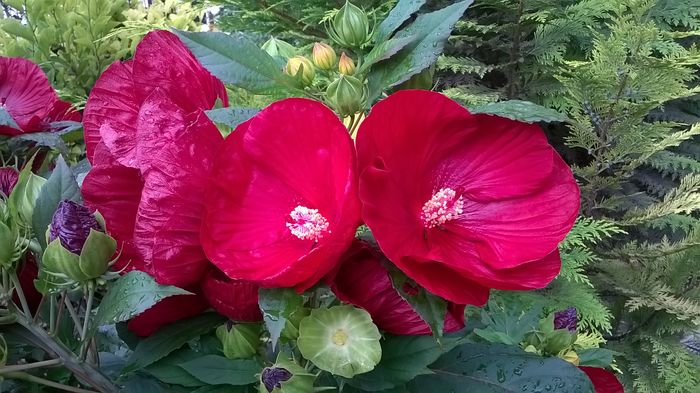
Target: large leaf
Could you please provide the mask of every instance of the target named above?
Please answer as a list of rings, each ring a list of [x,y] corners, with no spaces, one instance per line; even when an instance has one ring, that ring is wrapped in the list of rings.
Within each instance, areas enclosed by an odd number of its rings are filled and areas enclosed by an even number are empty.
[[[157,283],[151,276],[144,272],[140,271],[131,271],[114,282],[100,304],[96,317],[95,326],[125,321],[134,317],[142,313],[160,301],[167,297],[177,295],[189,295],[191,293],[175,286],[164,286]]]
[[[219,108],[206,111],[207,115],[212,122],[219,124],[223,124],[234,129],[240,124],[248,120],[257,114],[260,110],[252,108],[240,108],[229,107],[225,108]]]
[[[415,22],[395,35],[394,39],[415,36],[415,41],[388,60],[375,65],[369,75],[370,100],[377,98],[383,90],[397,85],[407,80],[433,64],[444,49],[444,45],[454,26],[468,7],[472,4],[473,0],[465,0],[439,10],[419,16]]]
[[[71,170],[61,155],[56,161],[54,170],[40,191],[33,214],[32,221],[33,230],[42,248],[47,248],[45,233],[60,202],[64,200],[68,200],[78,202],[82,200],[79,187]]]
[[[180,364],[181,367],[199,380],[210,385],[236,385],[238,386],[251,384],[257,382],[258,378],[256,374],[259,374],[262,368],[261,364],[254,360],[246,359],[239,359],[233,360],[217,355],[206,355]]]
[[[196,352],[188,348],[184,348],[171,354],[148,367],[144,370],[149,373],[161,381],[170,384],[175,384],[190,387],[195,387],[204,386],[203,382],[195,378],[189,373],[179,366],[181,364],[201,356]]]
[[[475,392],[484,393],[535,393],[550,392],[573,393],[595,393],[589,378],[575,366],[559,358],[543,358],[537,355],[524,352],[519,347],[496,344],[463,344],[445,355],[429,367],[433,374],[419,376],[407,385],[411,393],[438,392],[469,393]]]
[[[371,66],[381,61],[389,58],[398,52],[402,49],[416,40],[416,36],[407,36],[403,37],[392,38],[377,45],[372,48],[359,68],[357,72],[359,73],[363,73],[371,68]]]
[[[122,373],[126,373],[140,369],[150,365],[168,355],[181,347],[187,342],[213,330],[217,326],[226,321],[223,317],[215,313],[206,313],[195,317],[175,322],[166,326],[147,338],[139,342],[130,356]]]
[[[447,312],[447,302],[443,299],[430,293],[419,286],[404,274],[397,269],[392,269],[390,273],[391,280],[394,287],[399,293],[412,307],[430,327],[433,334],[438,340],[443,334],[445,317]]]
[[[589,348],[577,352],[580,361],[579,366],[585,366],[600,367],[607,368],[612,364],[614,355],[619,353],[607,349],[601,348]]]
[[[0,126],[8,126],[13,128],[18,129],[19,127],[7,110],[4,107],[0,106]]]
[[[528,101],[513,100],[490,103],[471,110],[472,113],[478,113],[489,114],[529,123],[542,122],[565,122],[569,119],[564,115],[554,110]]]
[[[206,68],[215,76],[223,81],[253,92],[265,92],[280,86],[293,87],[293,79],[284,74],[275,60],[268,54],[247,38],[241,33],[229,35],[219,32],[189,32],[176,30],[174,31],[189,48],[202,64]]]
[[[407,20],[415,13],[419,10],[421,6],[425,4],[426,0],[399,0],[395,7],[390,12],[385,20],[381,22],[377,31],[376,42],[381,42],[387,38]]]
[[[269,332],[273,347],[275,348],[280,335],[292,313],[303,306],[304,301],[303,297],[296,293],[296,291],[290,288],[261,288],[259,291],[259,305],[262,312],[264,321]]]
[[[382,357],[380,363],[370,372],[358,375],[348,381],[349,384],[365,391],[380,391],[397,387],[404,385],[419,375],[430,374],[429,365],[436,361],[439,357],[452,349],[461,341],[457,338],[444,338],[440,346],[432,336],[399,336],[387,335],[382,342]]]

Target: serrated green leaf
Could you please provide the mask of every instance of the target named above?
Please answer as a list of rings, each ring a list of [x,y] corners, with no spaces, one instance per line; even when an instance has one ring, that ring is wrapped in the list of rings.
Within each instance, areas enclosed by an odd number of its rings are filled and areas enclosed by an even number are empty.
[[[196,358],[201,355],[191,349],[187,348],[182,349],[174,352],[162,359],[145,368],[145,371],[152,375],[164,383],[181,385],[187,387],[199,387],[205,385],[203,382],[195,378],[189,373],[179,366],[181,364]]]
[[[528,101],[514,100],[510,100],[487,104],[483,106],[469,110],[473,113],[489,114],[529,123],[542,122],[567,122],[568,118],[564,115],[554,110]]]
[[[180,364],[180,366],[198,380],[210,385],[232,385],[239,386],[251,384],[258,381],[257,375],[261,372],[262,366],[258,361],[247,359],[240,359],[232,360],[221,356],[213,355],[206,355]]]
[[[253,92],[265,92],[281,86],[292,88],[294,84],[293,79],[284,74],[275,60],[267,53],[240,33],[230,35],[219,32],[188,32],[176,30],[174,31],[189,48],[202,64],[206,68],[215,76],[223,81]]]
[[[473,0],[465,0],[436,11],[421,15],[408,27],[396,33],[394,39],[415,36],[416,40],[388,60],[375,65],[369,74],[370,102],[377,98],[383,90],[397,85],[409,79],[414,75],[419,73],[433,64],[444,49],[444,45],[454,26],[468,7],[472,4]]]
[[[386,335],[382,342],[382,357],[380,363],[370,372],[358,375],[347,381],[351,385],[366,391],[379,391],[399,387],[406,384],[417,376],[431,373],[427,366],[434,362],[442,355],[448,352],[460,343],[460,339],[447,337],[442,340],[442,345],[438,344],[434,338],[429,336],[402,336]]]
[[[433,334],[439,341],[443,334],[445,316],[447,311],[447,302],[443,299],[430,293],[416,284],[398,269],[391,269],[390,276],[394,287],[397,291],[411,306],[430,327]],[[408,287],[412,292],[407,292]]]
[[[0,126],[8,126],[13,128],[18,129],[19,127],[7,110],[3,107],[0,107]]]
[[[127,364],[122,372],[124,374],[135,371],[150,365],[168,355],[181,347],[187,342],[211,331],[217,326],[224,322],[225,318],[216,313],[206,313],[201,315],[169,324],[150,336],[140,341],[134,349],[134,351],[128,359]]]
[[[380,23],[375,40],[379,42],[387,38],[427,2],[424,0],[399,0],[398,2],[390,12],[386,18]]]
[[[295,289],[287,288],[261,288],[259,291],[259,304],[267,330],[269,331],[273,347],[275,348],[280,335],[292,313],[303,306],[304,300],[302,296],[296,293]]]
[[[32,219],[32,226],[40,245],[44,248],[47,246],[45,234],[54,214],[56,209],[61,201],[66,200],[74,201],[78,203],[82,201],[80,190],[71,170],[65,162],[60,154],[55,163],[55,167],[48,179],[41,189],[38,196]]]
[[[463,344],[443,356],[430,366],[431,375],[420,375],[408,384],[408,390],[413,393],[438,392],[521,393],[542,393],[549,385],[552,392],[580,393],[595,393],[589,378],[575,366],[559,358],[543,358],[537,355],[526,353],[517,347],[498,344]]]
[[[98,326],[127,320],[143,312],[165,298],[170,296],[179,295],[190,295],[191,293],[180,288],[172,286],[167,286],[159,285],[151,276],[144,272],[138,271],[131,271],[114,282],[100,304],[95,320],[95,325]]]
[[[212,122],[219,124],[223,124],[234,129],[240,124],[248,120],[257,114],[260,110],[252,108],[248,108],[229,107],[225,108],[219,108],[206,111],[207,115]]]

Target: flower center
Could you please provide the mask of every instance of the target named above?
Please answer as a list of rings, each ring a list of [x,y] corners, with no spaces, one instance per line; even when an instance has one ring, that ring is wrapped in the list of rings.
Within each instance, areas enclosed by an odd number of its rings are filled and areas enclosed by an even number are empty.
[[[441,188],[422,206],[421,219],[426,228],[433,228],[444,224],[449,221],[453,220],[463,213],[464,207],[464,202],[461,196],[457,197],[455,190],[448,188]]]
[[[329,223],[325,217],[318,212],[318,209],[311,209],[307,207],[298,205],[289,213],[290,221],[285,224],[292,234],[302,240],[306,240],[311,239],[317,242],[329,231]]]
[[[348,337],[347,333],[342,329],[338,329],[333,333],[332,337],[332,341],[335,345],[339,346],[343,346],[347,343]]]

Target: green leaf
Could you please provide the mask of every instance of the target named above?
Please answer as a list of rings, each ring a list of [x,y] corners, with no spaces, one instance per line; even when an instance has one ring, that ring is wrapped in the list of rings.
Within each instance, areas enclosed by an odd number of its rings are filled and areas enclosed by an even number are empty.
[[[425,4],[426,0],[399,0],[395,7],[390,12],[384,21],[380,23],[375,40],[376,43],[384,40],[388,37]]]
[[[32,219],[32,227],[40,244],[44,249],[47,246],[45,233],[60,202],[64,200],[70,200],[78,203],[82,201],[80,190],[71,170],[65,162],[60,154],[55,163],[55,168],[44,185],[42,187],[38,196]]]
[[[165,326],[152,335],[140,341],[127,361],[127,364],[122,372],[124,374],[146,367],[161,359],[181,347],[187,342],[211,331],[217,326],[224,322],[225,318],[215,313],[206,313],[195,317],[175,322]]]
[[[255,360],[243,359],[232,360],[221,356],[213,355],[207,355],[181,364],[179,365],[193,376],[203,382],[210,385],[236,385],[238,386],[251,384],[258,381],[257,374],[261,373],[262,365]]]
[[[21,23],[20,21],[13,18],[4,18],[0,20],[0,29],[1,29],[13,36],[20,37],[34,44],[34,39],[31,28]]]
[[[445,316],[447,311],[447,302],[443,299],[430,293],[419,286],[397,269],[391,269],[390,274],[393,286],[399,293],[412,307],[430,327],[433,334],[438,340],[443,334]]]
[[[440,358],[429,367],[433,374],[419,376],[407,385],[411,393],[440,392],[469,393],[473,392],[486,393],[540,393],[544,391],[575,393],[595,393],[589,378],[575,366],[559,358],[543,358],[537,355],[527,353],[516,347],[497,344],[463,344]]]
[[[50,132],[36,132],[21,135],[13,137],[14,140],[18,140],[34,142],[36,145],[41,146],[47,147],[58,150],[62,155],[68,155],[68,148],[63,139],[58,133]]]
[[[406,384],[417,376],[431,373],[427,366],[433,363],[442,355],[451,350],[460,343],[460,339],[447,337],[442,340],[442,346],[437,343],[432,336],[400,336],[386,335],[382,343],[382,357],[380,363],[370,372],[358,375],[347,381],[351,385],[366,391],[377,391],[399,387]]]
[[[589,348],[577,352],[578,356],[579,356],[580,366],[584,366],[601,367],[606,368],[610,366],[613,361],[613,357],[617,352],[602,348]]]
[[[167,297],[177,295],[188,295],[192,293],[176,287],[159,285],[151,276],[144,272],[140,271],[131,271],[114,282],[100,304],[95,321],[95,326],[124,321],[142,313],[160,301]]]
[[[406,28],[395,34],[394,39],[398,39],[412,36],[416,37],[415,41],[388,60],[375,65],[369,75],[370,102],[377,98],[383,90],[397,85],[409,79],[434,63],[442,52],[446,41],[456,23],[474,0],[465,0],[439,10],[419,16],[416,21]]]
[[[404,37],[393,38],[383,42],[373,47],[366,57],[364,61],[360,66],[357,72],[360,74],[365,72],[373,65],[383,60],[389,59],[390,57],[394,55],[402,49],[416,40],[416,36],[408,36]]]
[[[182,368],[179,365],[200,356],[198,353],[188,348],[184,348],[181,350],[176,351],[148,367],[144,370],[149,373],[164,383],[181,385],[188,387],[197,387],[205,385]]]
[[[543,122],[567,122],[568,118],[564,115],[554,110],[528,101],[513,100],[490,103],[471,110],[472,113],[478,113],[494,115],[528,123]]]
[[[522,304],[504,302],[504,303],[493,301],[489,301],[487,309],[481,309],[481,322],[486,326],[482,329],[474,329],[474,333],[485,340],[494,343],[501,343],[509,345],[516,345],[524,339],[526,334],[537,329],[539,323],[543,308],[541,304],[533,304],[527,311],[523,311]]]
[[[215,76],[225,82],[253,92],[265,92],[281,86],[290,88],[294,86],[293,79],[284,74],[275,60],[268,54],[247,38],[241,33],[229,35],[219,32],[189,32],[177,30],[174,31],[189,48],[202,64],[206,68]]]
[[[302,296],[296,293],[295,289],[287,288],[269,288],[261,288],[259,291],[259,303],[263,316],[264,321],[271,338],[273,348],[275,348],[280,335],[292,313],[303,306],[304,300]]]
[[[19,129],[19,127],[7,110],[3,107],[0,107],[0,126],[8,126],[17,129]]]
[[[225,108],[214,109],[206,111],[207,115],[212,122],[219,124],[223,124],[234,129],[240,124],[248,120],[257,114],[260,110],[252,108],[246,108],[229,107]]]

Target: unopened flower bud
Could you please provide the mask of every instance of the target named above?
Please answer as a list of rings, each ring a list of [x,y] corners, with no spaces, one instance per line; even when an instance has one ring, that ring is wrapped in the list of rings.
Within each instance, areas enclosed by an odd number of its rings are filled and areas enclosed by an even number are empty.
[[[280,57],[284,59],[289,59],[295,55],[296,49],[290,44],[282,40],[272,37],[263,44],[261,48],[271,56],[274,57]]]
[[[5,197],[8,197],[16,184],[19,176],[19,172],[15,168],[11,167],[0,167],[0,194]]]
[[[350,75],[354,74],[355,70],[355,65],[352,59],[343,52],[342,51],[341,56],[339,61],[338,68],[340,73],[346,75]]]
[[[413,76],[408,80],[400,84],[396,89],[397,90],[417,89],[422,90],[430,90],[433,86],[433,79],[435,68],[436,67],[432,66],[427,68],[421,72]]]
[[[360,48],[370,40],[372,33],[369,20],[367,15],[363,10],[347,1],[334,17],[328,28],[328,33],[331,38],[340,45],[349,48]]]
[[[326,97],[330,105],[343,117],[360,112],[364,107],[367,96],[366,90],[364,84],[358,79],[352,76],[344,75],[340,75],[340,77],[331,83],[326,90]]]
[[[567,309],[560,311],[554,313],[554,329],[566,329],[574,333],[577,329],[577,325],[578,319],[577,314],[577,310],[574,306]]]
[[[298,78],[300,81],[302,86],[308,86],[312,83],[315,76],[315,69],[313,63],[308,59],[302,56],[294,56],[288,60],[285,69],[285,73],[291,76]]]
[[[46,179],[36,175],[31,172],[32,159],[20,173],[18,178],[7,199],[7,204],[9,208],[10,214],[13,220],[22,226],[26,227],[30,227],[32,222],[33,214],[37,198]]]
[[[314,383],[316,376],[307,372],[305,369],[287,357],[284,353],[280,353],[274,365],[263,369],[260,376],[260,380],[259,393],[285,393],[312,392]]]
[[[0,221],[0,266],[6,268],[10,268],[14,262],[18,260],[22,253],[22,248],[19,243],[18,232],[17,230]]]
[[[261,325],[257,323],[234,324],[232,320],[216,329],[216,335],[222,344],[224,355],[230,359],[238,359],[251,358],[257,353],[260,342]]]
[[[49,229],[49,243],[60,238],[61,245],[73,254],[80,255],[80,254],[92,228],[93,230],[105,232],[89,208],[72,201],[65,200],[60,202],[57,209],[54,214]]]
[[[333,48],[326,44],[318,42],[314,44],[312,52],[312,56],[314,64],[319,68],[323,70],[331,70],[335,66],[337,59],[336,53]]]

